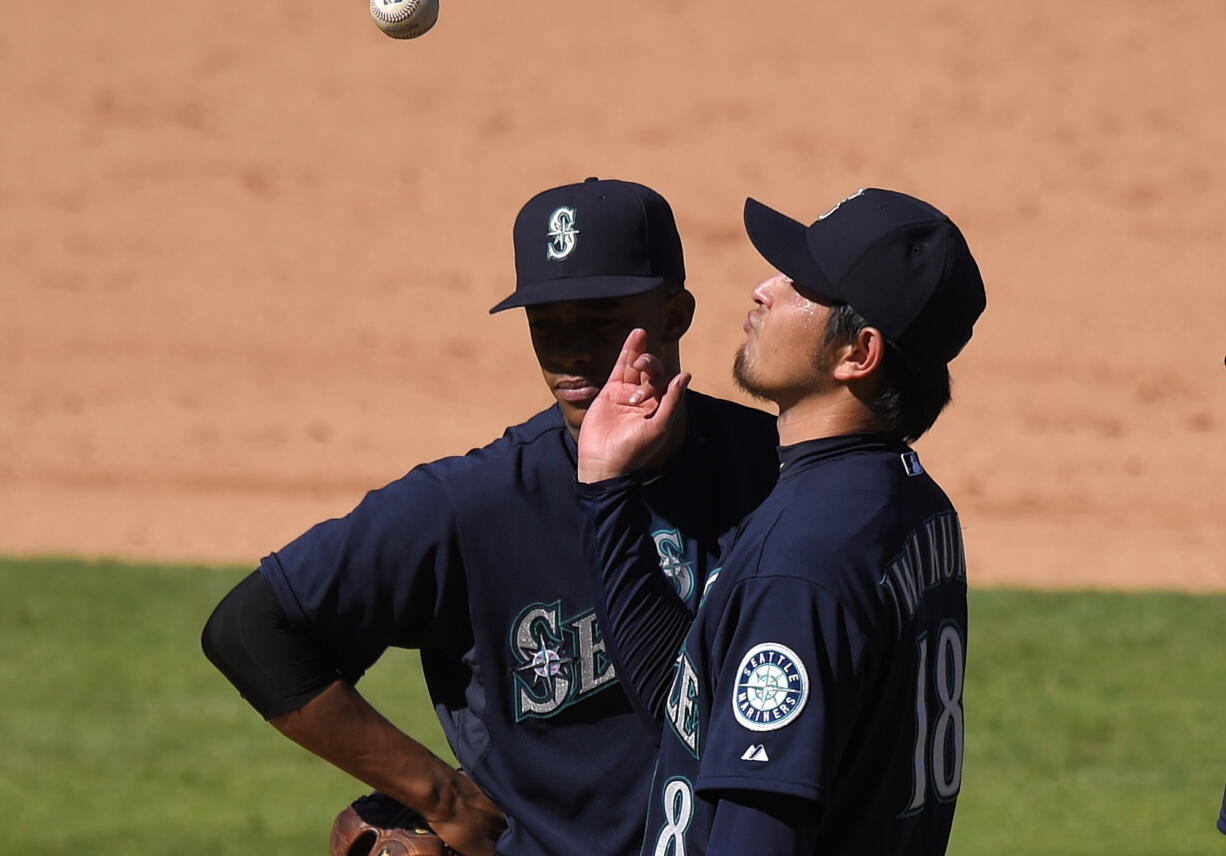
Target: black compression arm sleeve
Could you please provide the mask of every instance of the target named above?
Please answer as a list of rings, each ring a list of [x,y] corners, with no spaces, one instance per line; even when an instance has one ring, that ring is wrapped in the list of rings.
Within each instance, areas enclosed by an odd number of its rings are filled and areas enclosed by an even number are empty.
[[[693,618],[669,581],[661,572],[658,557],[649,530],[649,518],[640,498],[637,476],[625,476],[594,484],[577,483],[577,496],[587,515],[581,537],[595,598],[597,615],[615,671],[635,708],[655,723],[663,722],[665,705],[673,675],[673,664]]]
[[[316,640],[291,625],[270,583],[258,570],[245,578],[217,606],[203,630],[202,645],[205,654],[251,705],[267,719],[286,714],[300,708],[341,677],[331,657]]]

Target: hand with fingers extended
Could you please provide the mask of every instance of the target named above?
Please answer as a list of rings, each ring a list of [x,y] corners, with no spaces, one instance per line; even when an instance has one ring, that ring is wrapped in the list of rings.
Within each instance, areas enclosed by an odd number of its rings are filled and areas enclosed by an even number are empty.
[[[646,332],[636,328],[628,336],[607,382],[584,416],[578,441],[578,481],[589,483],[615,477],[643,467],[665,446],[683,394],[691,378],[690,374],[682,372],[671,378],[666,377],[660,359],[644,351]]]

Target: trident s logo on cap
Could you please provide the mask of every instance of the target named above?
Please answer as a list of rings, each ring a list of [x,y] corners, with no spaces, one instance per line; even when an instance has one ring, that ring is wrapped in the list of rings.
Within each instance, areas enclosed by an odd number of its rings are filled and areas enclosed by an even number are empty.
[[[549,218],[548,227],[549,240],[546,253],[548,259],[555,261],[565,259],[574,249],[579,231],[575,227],[576,213],[574,208],[564,206],[555,210]]]
[[[650,291],[667,282],[684,283],[685,273],[682,246],[670,205],[661,195],[646,186],[628,181],[593,179],[547,190],[528,200],[517,216],[513,231],[517,280],[515,292],[489,310],[493,313],[509,308],[561,301],[626,297]]]
[[[843,204],[862,195],[865,191],[866,188],[860,188],[859,190],[837,203],[824,213],[818,216],[817,220],[823,220],[835,213]]]

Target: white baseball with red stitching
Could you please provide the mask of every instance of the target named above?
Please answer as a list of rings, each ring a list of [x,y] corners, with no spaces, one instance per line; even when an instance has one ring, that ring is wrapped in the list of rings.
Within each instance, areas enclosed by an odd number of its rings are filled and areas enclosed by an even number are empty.
[[[383,32],[392,38],[403,39],[416,38],[431,29],[437,20],[439,0],[370,0],[370,12],[373,19]]]

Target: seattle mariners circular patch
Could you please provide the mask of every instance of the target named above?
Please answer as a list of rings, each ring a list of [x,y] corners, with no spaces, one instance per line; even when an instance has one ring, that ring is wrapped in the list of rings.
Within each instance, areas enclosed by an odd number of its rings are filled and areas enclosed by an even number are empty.
[[[781,728],[797,717],[807,701],[809,686],[807,673],[798,655],[788,647],[778,643],[762,643],[749,650],[741,662],[732,699],[734,712],[738,721],[747,728],[756,731],[767,731]]]

